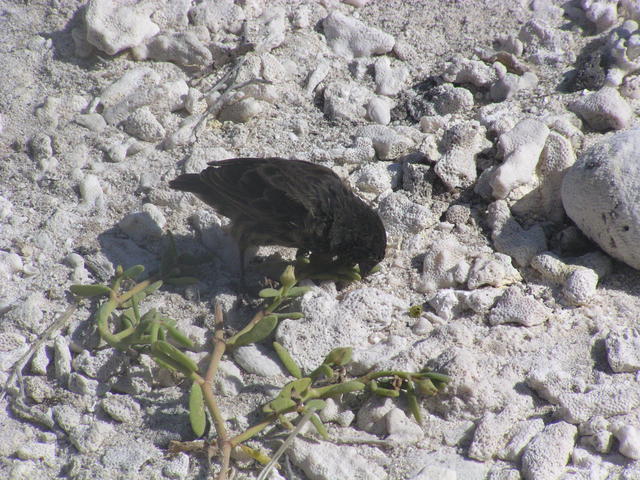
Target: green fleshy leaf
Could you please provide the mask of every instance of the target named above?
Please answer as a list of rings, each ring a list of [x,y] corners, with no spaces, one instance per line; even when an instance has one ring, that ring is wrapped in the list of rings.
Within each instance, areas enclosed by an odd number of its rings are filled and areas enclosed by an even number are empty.
[[[175,371],[179,370],[177,367],[175,362],[169,358],[159,354],[153,354],[152,358],[159,366],[166,369],[170,371]]]
[[[305,408],[308,409],[319,410],[323,409],[326,405],[326,403],[323,399],[315,398],[305,403]]]
[[[449,383],[451,381],[451,377],[447,375],[434,372],[424,372],[420,374],[419,375],[424,378],[427,378],[435,382],[439,382],[445,384]]]
[[[278,319],[297,319],[304,318],[304,314],[300,312],[288,312],[284,313],[275,313],[271,315],[275,315]]]
[[[288,265],[283,273],[280,278],[280,283],[284,289],[289,289],[297,282],[295,275],[294,267],[292,265]]]
[[[127,309],[120,315],[120,319],[122,323],[123,329],[131,328],[135,326],[136,325],[136,321],[135,316],[132,309]]]
[[[416,392],[423,396],[432,396],[438,393],[438,389],[429,378],[425,378],[423,379],[419,379],[415,381],[416,388]]]
[[[277,289],[269,288],[265,288],[259,291],[258,295],[262,298],[273,298],[278,297],[282,294],[281,290]]]
[[[248,456],[258,462],[262,465],[268,464],[271,460],[269,456],[262,452],[258,450],[242,444],[238,447]]]
[[[285,415],[281,414],[279,415],[278,416],[278,420],[282,426],[286,429],[291,430],[293,430],[295,427],[291,422]]]
[[[237,338],[233,345],[237,347],[259,342],[269,336],[278,324],[278,318],[274,315],[267,315],[261,320],[249,331]]]
[[[329,438],[328,432],[326,428],[317,414],[313,414],[310,418],[311,423],[312,423],[318,432],[322,437],[324,440],[328,440]]]
[[[399,397],[400,393],[397,389],[390,389],[378,386],[378,384],[375,380],[371,380],[369,386],[372,393],[379,396],[395,398]]]
[[[152,322],[150,325],[150,331],[149,335],[151,343],[155,342],[159,340],[160,324],[156,322]]]
[[[380,264],[376,264],[370,271],[369,274],[373,274],[379,272],[381,270],[381,266]]]
[[[333,369],[329,366],[325,364],[322,364],[312,372],[309,375],[310,378],[315,379],[319,378],[323,376],[326,378],[332,378],[334,374]]]
[[[151,352],[154,354],[160,354],[165,361],[168,358],[174,361],[178,366],[176,367],[187,374],[198,371],[198,365],[190,358],[174,346],[167,342],[158,340],[151,345]]]
[[[122,308],[130,308],[134,302],[140,303],[149,295],[154,292],[162,286],[163,282],[160,280],[149,285],[144,289],[136,294],[132,296],[132,298],[122,304]]]
[[[122,278],[126,278],[134,280],[140,275],[144,272],[145,269],[143,265],[136,265],[129,268],[122,273]]]
[[[347,364],[351,361],[352,355],[352,347],[339,347],[334,349],[325,357],[324,364],[329,365],[343,366]]]
[[[182,346],[188,348],[193,348],[194,344],[188,337],[172,325],[168,324],[164,324],[165,329],[166,329],[169,336],[178,343]]]
[[[198,439],[204,434],[207,425],[207,421],[204,402],[204,398],[201,386],[196,382],[194,382],[191,388],[189,398],[189,417],[192,429]]]
[[[311,290],[311,287],[305,286],[295,286],[287,290],[286,296],[291,298],[301,296],[305,294]]]
[[[96,284],[92,285],[70,285],[70,291],[75,295],[83,297],[90,297],[100,295],[108,295],[112,293],[112,289],[107,286],[100,284]]]
[[[317,391],[321,392],[321,397],[324,398],[331,397],[352,392],[364,390],[366,387],[366,385],[356,380],[346,382],[316,389]]]
[[[418,400],[414,392],[410,390],[407,394],[407,401],[409,410],[415,419],[418,424],[422,425],[422,417],[420,412],[420,408]]]
[[[300,396],[309,388],[312,382],[312,379],[308,377],[298,379],[294,380],[285,386],[289,391],[294,392]]]
[[[281,413],[286,411],[296,406],[296,402],[290,398],[278,397],[267,404],[263,408],[263,412],[268,413]]]
[[[302,378],[302,372],[300,368],[295,361],[291,356],[284,346],[277,342],[273,342],[273,346],[280,360],[290,374],[296,378]]]

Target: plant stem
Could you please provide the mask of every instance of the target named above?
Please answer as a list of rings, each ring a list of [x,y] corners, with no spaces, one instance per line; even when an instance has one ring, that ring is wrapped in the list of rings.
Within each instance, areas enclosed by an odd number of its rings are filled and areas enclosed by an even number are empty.
[[[213,392],[213,383],[221,358],[224,353],[226,348],[226,344],[224,340],[223,323],[223,316],[222,309],[219,303],[215,304],[215,323],[214,348],[206,374],[204,379],[200,378],[199,382],[202,389],[205,402],[213,419],[218,438],[218,443],[222,459],[221,466],[221,470],[218,476],[218,480],[226,480],[230,465],[230,459],[232,447],[228,435],[224,419],[218,406],[217,401]]]
[[[234,335],[226,341],[227,346],[232,347],[235,342],[240,336],[249,331],[265,316],[265,311],[258,311],[254,316],[248,324],[240,331]]]
[[[249,439],[263,430],[272,424],[276,418],[274,415],[270,415],[266,419],[259,423],[249,428],[243,432],[230,439],[230,445],[234,447]],[[296,407],[295,407],[290,410],[295,411]]]

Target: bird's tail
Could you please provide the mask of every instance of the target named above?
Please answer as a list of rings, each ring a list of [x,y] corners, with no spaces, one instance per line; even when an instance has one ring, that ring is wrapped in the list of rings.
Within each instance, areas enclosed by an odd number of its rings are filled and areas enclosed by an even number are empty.
[[[170,188],[181,191],[191,192],[197,194],[203,194],[207,193],[207,187],[202,181],[199,174],[183,174],[172,180],[169,183]]]

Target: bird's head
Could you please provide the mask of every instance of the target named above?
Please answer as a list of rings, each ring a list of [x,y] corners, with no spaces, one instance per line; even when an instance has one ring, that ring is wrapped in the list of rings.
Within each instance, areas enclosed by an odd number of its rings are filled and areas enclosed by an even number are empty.
[[[358,211],[352,210],[343,215],[340,222],[334,226],[332,234],[334,252],[347,263],[353,265],[357,264],[360,268],[361,275],[365,276],[385,257],[387,241],[385,228],[378,214],[363,202]]]

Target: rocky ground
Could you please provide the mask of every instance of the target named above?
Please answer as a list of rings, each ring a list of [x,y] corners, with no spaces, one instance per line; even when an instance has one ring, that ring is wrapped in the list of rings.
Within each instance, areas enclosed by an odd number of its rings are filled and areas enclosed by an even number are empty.
[[[190,195],[169,190],[168,181],[183,172],[199,172],[209,161],[243,156],[299,158],[331,167],[380,213],[390,242],[379,272],[345,287],[319,281],[296,305],[305,317],[281,321],[274,336],[308,372],[334,347],[351,346],[355,352],[347,375],[382,369],[418,371],[426,366],[453,379],[441,394],[421,399],[422,426],[409,416],[405,399],[348,395],[329,401],[320,415],[330,434],[327,442],[310,429],[294,441],[270,479],[640,479],[640,282],[636,268],[640,268],[640,132],[636,113],[640,105],[640,6],[636,0],[293,1],[227,0],[65,1],[0,3],[0,365],[0,478],[196,479],[214,476],[219,464],[198,453],[169,452],[169,442],[195,440],[187,416],[188,383],[158,367],[147,353],[120,352],[102,343],[92,316],[96,305],[86,301],[67,319],[72,284],[107,282],[119,264],[158,270],[168,231],[174,232],[178,249],[202,258],[196,285],[161,288],[142,304],[172,318],[195,344],[192,359],[202,361],[211,347],[214,303],[222,305],[229,335],[250,320],[258,302],[239,293],[238,251],[225,229],[228,222]],[[240,432],[260,419],[260,410],[290,379],[268,342],[240,348],[222,362],[215,386],[230,431]],[[248,264],[249,281],[257,285],[268,271],[277,279],[290,250],[261,247]],[[256,478],[261,468],[248,461],[234,463],[237,478]],[[280,444],[272,435],[250,442],[271,455]]]

